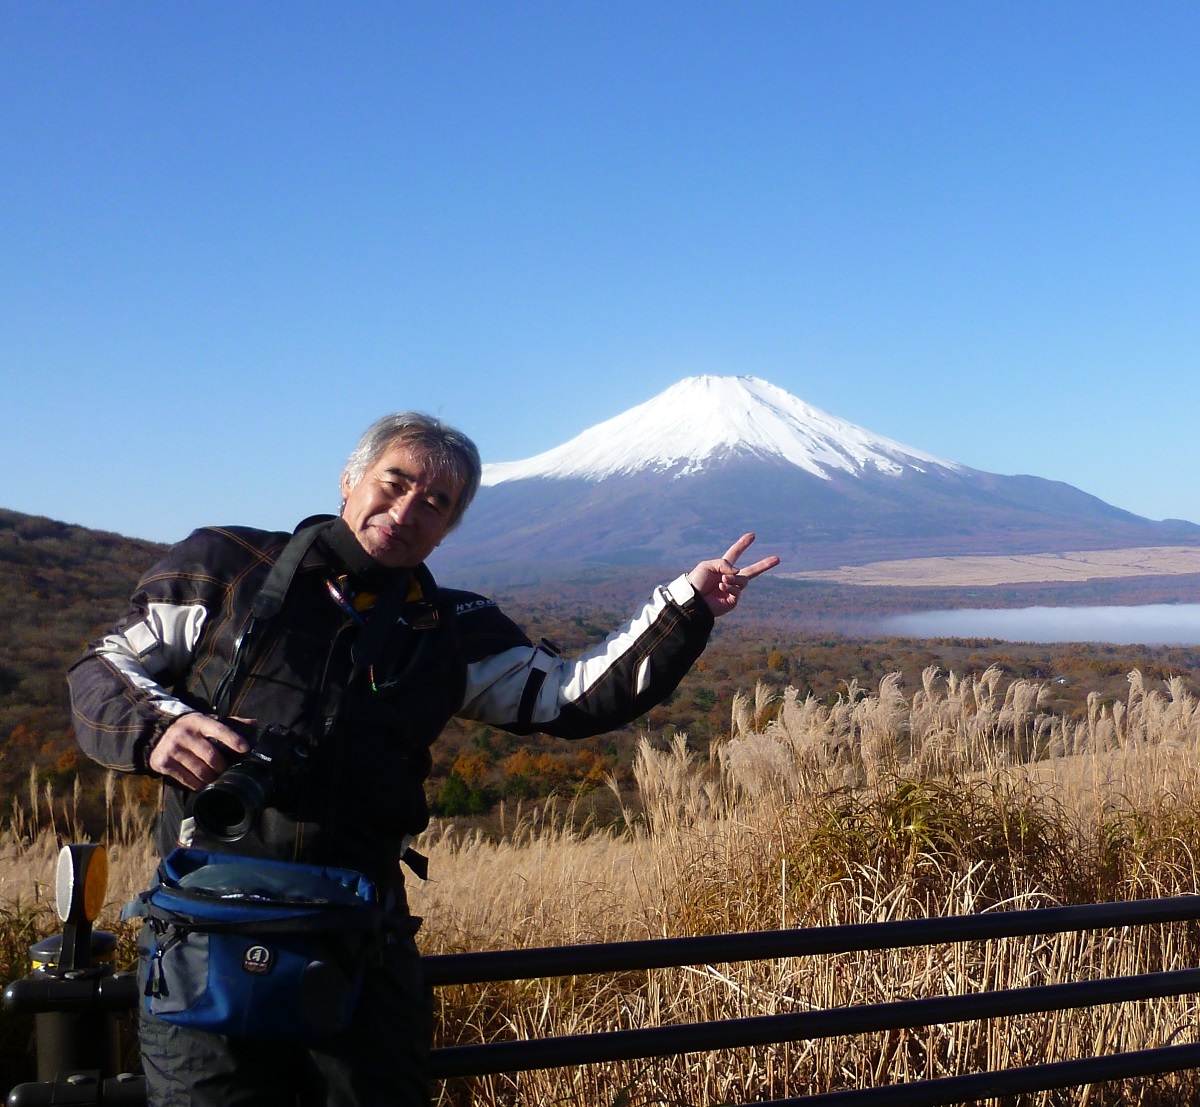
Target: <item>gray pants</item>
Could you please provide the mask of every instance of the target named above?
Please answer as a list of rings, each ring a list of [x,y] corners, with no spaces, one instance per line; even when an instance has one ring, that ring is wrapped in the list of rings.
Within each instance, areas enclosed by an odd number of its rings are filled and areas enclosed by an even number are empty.
[[[142,1060],[147,1083],[149,1107],[428,1107],[431,1098],[428,1059],[432,1033],[432,1004],[413,939],[399,938],[386,945],[383,964],[369,972],[350,1028],[312,1047],[266,1040],[232,1038],[174,1026],[142,1012],[139,1026]]]

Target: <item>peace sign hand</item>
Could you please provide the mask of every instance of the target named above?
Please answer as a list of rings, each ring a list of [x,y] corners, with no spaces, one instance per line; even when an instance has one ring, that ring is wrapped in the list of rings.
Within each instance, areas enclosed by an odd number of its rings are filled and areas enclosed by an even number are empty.
[[[701,562],[688,575],[689,580],[716,618],[726,614],[736,607],[740,594],[751,580],[778,565],[780,560],[777,556],[769,556],[747,567],[737,568],[736,563],[755,539],[754,533],[746,533],[732,544],[722,558]]]

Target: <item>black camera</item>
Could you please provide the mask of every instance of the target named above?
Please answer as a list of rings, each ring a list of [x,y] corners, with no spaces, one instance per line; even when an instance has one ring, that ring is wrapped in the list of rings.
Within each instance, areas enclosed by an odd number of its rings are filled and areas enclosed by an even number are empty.
[[[238,841],[253,827],[266,806],[279,806],[294,799],[303,785],[308,763],[308,744],[306,739],[283,727],[225,719],[225,724],[239,733],[252,746],[235,763],[195,796],[192,812],[198,826],[209,835],[225,842]]]

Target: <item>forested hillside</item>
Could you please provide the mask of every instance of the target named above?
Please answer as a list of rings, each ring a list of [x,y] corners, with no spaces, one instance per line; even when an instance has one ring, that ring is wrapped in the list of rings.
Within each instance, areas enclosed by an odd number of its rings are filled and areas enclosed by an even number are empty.
[[[69,733],[65,671],[89,640],[122,609],[138,576],[155,560],[163,547],[147,542],[0,509],[0,700],[0,801],[6,802],[15,789],[24,787],[32,764],[43,782],[72,782],[82,760]]]
[[[847,637],[828,630],[805,631],[796,614],[806,608],[815,617],[823,606],[851,611],[854,590],[879,599],[884,590],[802,585],[768,588],[764,580],[736,617],[721,621],[707,652],[671,699],[636,725],[616,733],[572,744],[539,736],[517,738],[478,724],[453,724],[435,748],[435,770],[428,789],[436,810],[449,816],[487,812],[497,801],[594,790],[609,773],[628,780],[638,734],[649,731],[656,742],[683,730],[699,752],[728,733],[734,694],[789,686],[829,702],[852,687],[874,689],[887,674],[899,671],[907,688],[919,687],[922,669],[933,663],[967,676],[996,664],[1006,678],[1034,678],[1053,683],[1052,712],[1079,717],[1086,713],[1089,694],[1108,702],[1126,696],[1126,673],[1137,667],[1151,682],[1178,672],[1200,687],[1200,650],[1079,645],[1020,645],[984,640],[918,640]],[[122,610],[137,578],[160,554],[162,546],[0,509],[0,767],[0,806],[28,793],[31,769],[41,792],[47,784],[60,797],[82,781],[84,815],[102,796],[102,774],[79,754],[70,733],[64,673],[90,640]],[[569,654],[596,643],[625,619],[652,582],[598,571],[596,579],[498,589],[495,598],[537,639],[544,637]],[[789,606],[776,599],[790,594],[804,599]]]

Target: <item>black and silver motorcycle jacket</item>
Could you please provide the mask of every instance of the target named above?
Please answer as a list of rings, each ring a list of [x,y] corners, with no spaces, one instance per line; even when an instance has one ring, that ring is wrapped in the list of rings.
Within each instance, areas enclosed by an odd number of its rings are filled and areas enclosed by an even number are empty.
[[[684,576],[658,589],[634,618],[600,645],[571,660],[562,660],[530,639],[485,596],[438,587],[426,569],[384,571],[363,552],[342,519],[327,520],[290,580],[277,614],[259,626],[252,617],[255,600],[291,535],[236,527],[200,529],[174,547],[139,583],[127,614],[68,673],[76,737],[86,753],[108,768],[147,774],[150,750],[166,728],[185,712],[217,713],[282,727],[298,734],[307,753],[302,783],[266,811],[257,828],[235,850],[355,868],[388,887],[409,839],[426,827],[429,815],[423,785],[432,764],[429,748],[451,716],[478,720],[520,735],[536,731],[578,739],[619,727],[645,712],[670,694],[705,647],[714,618]],[[180,843],[211,847],[190,819],[191,792],[167,778],[158,835],[160,852]]]

